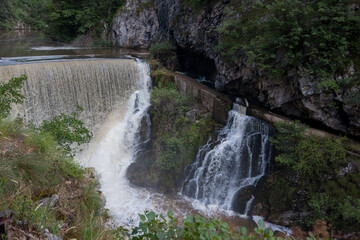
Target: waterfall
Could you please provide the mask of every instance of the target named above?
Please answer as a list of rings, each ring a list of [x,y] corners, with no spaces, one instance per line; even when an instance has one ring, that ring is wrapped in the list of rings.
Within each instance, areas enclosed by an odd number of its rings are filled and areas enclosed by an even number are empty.
[[[127,225],[137,220],[137,214],[142,213],[147,209],[154,209],[155,207],[151,198],[151,194],[145,189],[131,187],[126,177],[126,170],[133,160],[140,142],[140,129],[142,121],[147,119],[147,111],[150,105],[150,88],[151,84],[150,71],[148,64],[138,61],[139,79],[137,88],[126,103],[127,109],[121,117],[106,123],[110,126],[103,136],[97,137],[85,151],[77,156],[77,161],[88,167],[93,167],[100,176],[101,190],[105,197],[106,201],[106,208],[110,209],[110,213],[114,218],[116,223]]]
[[[93,129],[94,126],[99,124],[104,121],[111,112],[117,109],[125,109],[125,104],[128,99],[138,87],[139,71],[138,63],[132,59],[119,59],[115,60],[91,60],[50,62],[26,64],[4,66],[0,66],[0,82],[5,82],[14,77],[18,77],[22,74],[26,74],[28,78],[22,90],[26,98],[23,104],[15,106],[12,113],[14,116],[18,115],[28,121],[33,121],[34,124],[38,125],[44,120],[48,120],[62,113],[68,114],[76,110],[76,106],[81,106],[84,110],[80,117],[87,127]]]
[[[13,107],[12,115],[17,115],[36,124],[40,123],[62,113],[68,114],[74,111],[79,104],[85,110],[80,116],[80,120],[84,121],[86,126],[95,132],[93,141],[82,151],[75,156],[75,160],[84,166],[94,168],[99,176],[102,192],[106,201],[105,206],[116,223],[125,226],[136,225],[139,220],[138,215],[146,210],[155,211],[163,214],[169,209],[173,209],[178,216],[183,216],[192,211],[191,203],[177,196],[167,196],[132,186],[126,178],[126,172],[128,167],[134,160],[138,150],[144,141],[148,140],[150,136],[148,128],[143,135],[143,122],[150,126],[149,117],[147,112],[150,105],[150,92],[151,82],[149,65],[145,62],[133,59],[118,59],[114,60],[93,60],[46,62],[16,65],[0,66],[0,83],[25,73],[28,77],[22,90],[26,98],[24,103]],[[271,154],[271,146],[268,140],[270,130],[269,126],[257,119],[241,115],[238,111],[232,110],[229,114],[227,125],[222,129],[216,141],[211,140],[200,149],[194,164],[187,166],[188,175],[183,184],[182,193],[190,197],[198,199],[207,204],[215,204],[224,209],[234,209],[234,202],[238,193],[250,186],[254,185],[265,173],[268,166]],[[250,196],[243,212],[247,212],[254,197]],[[205,216],[210,210],[197,210]]]
[[[185,171],[187,175],[182,185],[181,194],[197,199],[206,204],[211,204],[216,205],[225,210],[234,210],[238,196],[244,190],[256,185],[258,181],[266,172],[270,164],[272,148],[269,137],[271,129],[269,125],[255,118],[244,115],[235,110],[231,110],[228,115],[227,125],[220,131],[216,141],[209,140],[207,144],[200,148],[194,163],[186,167]],[[254,197],[252,195],[253,191],[252,190],[240,212],[247,215]],[[240,109],[235,103],[234,109]]]
[[[77,153],[75,160],[84,166],[94,168],[99,176],[101,191],[106,201],[105,206],[116,223],[125,226],[136,224],[138,220],[138,215],[146,210],[159,210],[157,204],[161,202],[163,196],[159,194],[153,194],[144,189],[131,187],[126,177],[126,170],[133,160],[139,147],[144,140],[140,134],[142,121],[149,123],[148,109],[150,105],[150,94],[151,82],[149,65],[144,61],[132,59],[123,59],[119,60],[102,60],[55,62],[5,66],[0,66],[0,83],[24,73],[29,77],[24,86],[23,91],[26,97],[24,104],[16,106],[16,112],[29,121],[39,123],[43,120],[51,118],[62,112],[69,113],[76,109],[76,105],[82,105],[85,114],[81,114],[83,121],[87,122],[87,126],[94,129],[95,124],[99,126],[91,143],[81,152]],[[148,132],[146,138],[150,137]]]

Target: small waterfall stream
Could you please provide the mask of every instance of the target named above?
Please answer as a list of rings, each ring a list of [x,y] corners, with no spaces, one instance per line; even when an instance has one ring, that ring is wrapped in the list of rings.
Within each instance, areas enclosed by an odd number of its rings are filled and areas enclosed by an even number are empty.
[[[244,115],[235,110],[240,108],[235,104],[234,110],[230,110],[226,126],[220,132],[216,141],[209,140],[207,144],[200,149],[197,155],[196,161],[185,168],[186,176],[181,190],[181,194],[197,199],[206,204],[216,205],[225,210],[234,210],[234,203],[236,206],[236,195],[240,193],[243,189],[256,185],[258,181],[266,172],[270,164],[272,148],[269,137],[271,129],[269,125],[255,118]],[[247,215],[254,197],[250,195],[248,200],[241,212],[242,214]]]

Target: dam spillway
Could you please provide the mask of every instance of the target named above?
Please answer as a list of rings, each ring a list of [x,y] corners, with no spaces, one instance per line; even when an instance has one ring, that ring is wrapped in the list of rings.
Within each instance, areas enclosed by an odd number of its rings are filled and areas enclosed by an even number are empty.
[[[133,92],[138,87],[139,71],[138,63],[133,59],[111,59],[107,60],[92,60],[70,61],[36,63],[4,66],[0,66],[0,83],[7,81],[22,74],[26,74],[28,78],[23,87],[22,92],[26,98],[23,103],[13,107],[12,116],[18,115],[27,121],[31,121],[36,125],[40,124],[43,120],[48,120],[62,113],[68,114],[76,110],[76,106],[81,106],[84,110],[80,117],[87,127],[93,129],[94,126],[104,121],[108,114],[117,109],[124,108],[124,104]]]

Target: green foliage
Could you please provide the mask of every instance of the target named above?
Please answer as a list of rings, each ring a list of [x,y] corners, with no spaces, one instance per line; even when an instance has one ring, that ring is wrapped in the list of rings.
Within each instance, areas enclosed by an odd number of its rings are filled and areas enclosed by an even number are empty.
[[[77,179],[81,179],[83,178],[85,173],[86,173],[86,170],[77,163],[71,159],[67,158],[65,159],[63,159],[59,167],[63,175],[67,177]]]
[[[163,151],[158,157],[156,160],[157,167],[158,166],[162,171],[166,171],[174,169],[178,164],[177,160],[178,160],[181,154],[182,154],[183,148],[181,140],[175,137],[166,137],[162,142],[162,151]]]
[[[275,124],[279,132],[276,137],[272,141],[279,152],[275,159],[281,166],[284,166],[289,175],[295,175],[296,181],[288,181],[290,177],[277,179],[271,186],[270,195],[270,201],[272,206],[272,211],[278,212],[277,205],[279,205],[279,196],[287,202],[281,205],[286,205],[291,208],[291,202],[298,201],[297,196],[292,193],[302,191],[306,193],[299,198],[304,198],[308,200],[308,207],[312,214],[306,218],[305,224],[312,226],[318,219],[324,219],[334,227],[343,231],[352,231],[360,226],[358,219],[353,212],[358,213],[360,195],[359,186],[360,173],[349,173],[343,176],[339,175],[339,170],[347,165],[349,160],[344,147],[343,138],[333,139],[314,137],[307,137],[303,134],[305,129],[299,122],[294,122],[290,124],[284,123]]]
[[[63,147],[68,153],[71,153],[71,144],[76,143],[79,145],[86,143],[89,143],[92,137],[92,133],[88,129],[84,127],[83,122],[77,119],[78,113],[82,111],[82,107],[78,106],[77,112],[74,112],[70,115],[66,115],[63,113],[49,121],[45,120],[40,128],[40,131],[48,132],[52,134],[59,145]]]
[[[349,198],[345,199],[344,204],[339,205],[339,210],[342,214],[345,219],[350,220],[356,221],[359,225],[360,223],[360,198],[354,199],[353,200],[350,196]]]
[[[357,58],[359,52],[358,45],[360,20],[359,11],[351,9],[352,0],[337,1],[333,0],[301,1],[297,0],[268,0],[251,2],[245,1],[238,7],[233,8],[230,13],[233,17],[226,21],[218,30],[221,35],[220,43],[216,50],[223,56],[234,61],[244,52],[250,59],[255,61],[260,68],[267,70],[277,75],[285,74],[293,68],[303,75],[313,75],[321,77],[335,76],[344,72],[351,63],[351,59]]]
[[[35,229],[39,232],[41,225],[49,229],[51,233],[55,233],[59,232],[58,225],[65,221],[72,225],[72,230],[66,233],[68,237],[75,236],[79,237],[83,235],[88,239],[96,239],[86,237],[91,236],[99,236],[105,234],[104,225],[104,215],[102,199],[99,193],[97,182],[85,179],[84,174],[86,171],[65,154],[63,150],[57,148],[58,143],[49,131],[40,131],[35,128],[28,128],[23,124],[21,120],[16,119],[14,120],[0,120],[0,131],[6,134],[0,134],[0,209],[10,208],[16,213],[16,221],[21,221],[24,226]],[[51,195],[56,190],[63,202],[57,207],[53,209],[38,208],[35,202],[40,198]],[[69,196],[70,200],[63,200],[68,193],[61,193],[68,188],[58,190],[60,185],[67,181],[72,182],[73,193]],[[7,126],[11,126],[9,131],[3,131]]]
[[[162,42],[156,43],[151,46],[149,50],[150,54],[153,58],[158,58],[163,54],[165,54],[173,50],[174,49],[171,43],[166,41],[164,41]]]
[[[45,121],[43,126],[36,128],[32,125],[25,126],[21,118],[9,119],[0,118],[0,209],[12,209],[15,213],[15,218],[12,224],[34,230],[40,234],[46,227],[51,233],[56,234],[60,231],[59,224],[63,225],[64,221],[73,225],[66,234],[68,237],[84,235],[85,239],[92,239],[105,235],[104,218],[102,199],[98,190],[98,183],[84,178],[85,170],[72,160],[68,154],[71,150],[70,145],[75,142],[79,144],[90,141],[91,133],[84,127],[82,122],[76,119],[78,113],[73,113],[69,116],[62,114],[50,121]],[[14,79],[0,86],[0,97],[4,105],[3,116],[7,116],[10,111],[10,103],[20,103],[24,97],[19,93],[19,89],[26,77],[21,75],[21,78]],[[65,199],[67,188],[61,188],[60,185],[67,181],[76,185],[73,190],[77,193],[69,196],[70,200],[65,202],[60,208],[39,207],[35,200],[51,195],[56,191]],[[65,148],[65,152],[59,145]],[[83,110],[79,107],[78,111]]]
[[[276,123],[275,125],[278,131],[278,134],[276,138],[271,139],[271,141],[276,147],[277,151],[282,153],[276,157],[276,161],[285,166],[290,168],[295,165],[298,157],[297,154],[297,147],[300,142],[303,138],[303,134],[306,128],[305,126],[298,121],[295,121],[290,124],[286,123]]]
[[[159,87],[154,88],[151,95],[151,101],[152,105],[150,110],[150,114],[152,119],[152,128],[153,156],[154,162],[152,165],[149,175],[154,176],[150,181],[157,181],[167,190],[172,189],[177,186],[181,177],[184,167],[195,159],[199,147],[204,144],[215,127],[214,123],[209,117],[194,116],[196,119],[190,119],[184,115],[188,112],[197,107],[195,101],[189,97],[179,92],[173,84],[166,82],[165,87],[161,87],[162,81],[158,82]]]
[[[62,224],[62,221],[57,220],[54,212],[48,211],[47,207],[38,207],[36,203],[27,195],[18,195],[11,204],[10,206],[14,213],[14,220],[28,225],[34,227],[39,231],[46,228],[53,234],[59,234],[59,225]]]
[[[0,119],[8,116],[10,112],[11,108],[11,104],[14,103],[19,104],[17,103],[22,103],[24,98],[25,98],[19,91],[22,87],[27,78],[25,75],[21,75],[20,77],[9,80],[9,82],[0,84]]]
[[[151,76],[153,84],[156,87],[160,86],[163,87],[167,87],[174,83],[174,75],[170,73],[169,72],[168,70],[164,69],[157,69],[151,71]]]
[[[2,27],[6,29],[10,29],[13,28],[16,22],[21,22],[25,24],[32,29],[42,29],[46,27],[46,23],[45,18],[46,14],[46,10],[51,1],[52,0],[2,0],[0,3],[0,28]]]
[[[216,1],[217,0],[185,0],[185,3],[192,6],[194,11],[197,12],[201,9],[210,4]]]
[[[174,51],[175,49],[170,42],[166,41],[156,43],[151,46],[149,50],[151,57],[158,60],[168,68],[172,70],[175,70],[179,64],[177,58],[176,54]]]
[[[41,137],[37,138],[37,133],[33,131],[27,130],[22,126],[18,131],[17,135],[11,135],[11,139],[16,139],[25,134],[20,146],[15,147],[13,143],[4,144],[3,146],[11,145],[2,150],[6,152],[0,158],[0,178],[5,179],[6,180],[3,186],[3,190],[6,195],[11,194],[19,188],[25,185],[34,184],[33,187],[34,191],[40,187],[44,188],[56,185],[60,178],[55,174],[50,173],[55,170],[57,165],[62,158],[61,153],[56,153],[56,143],[51,136],[42,134]],[[1,136],[0,141],[8,141],[9,137]],[[4,124],[3,120],[0,124]],[[36,141],[32,140],[36,138]],[[42,141],[44,140],[49,142]]]
[[[345,103],[353,106],[359,106],[360,104],[360,91],[359,91],[357,92],[356,92],[352,94],[345,96],[343,100],[344,100]]]
[[[343,139],[330,139],[315,137],[304,137],[303,134],[305,127],[298,122],[295,122],[290,124],[282,123],[275,124],[279,132],[279,134],[272,141],[277,149],[281,153],[274,159],[282,165],[295,171],[302,176],[312,179],[320,180],[321,179],[328,175],[333,177],[336,173],[335,170],[346,162],[346,156],[344,147],[342,143]]]
[[[253,233],[248,233],[245,227],[232,231],[227,223],[217,220],[214,218],[206,219],[197,215],[194,216],[188,215],[179,224],[179,220],[175,218],[172,211],[168,211],[167,216],[159,215],[153,212],[147,212],[139,215],[141,220],[138,226],[130,230],[120,227],[116,230],[115,239],[129,239],[133,240],[146,239],[185,239],[189,240],[206,239],[233,239],[246,240],[265,239],[269,240],[284,239],[279,237],[274,237],[274,233],[269,229],[265,229],[263,221],[259,221],[260,228],[256,228]],[[307,239],[315,239],[315,237],[313,236]]]
[[[326,79],[326,80],[319,82],[317,86],[319,88],[317,89],[321,89],[330,90],[328,89],[334,90],[338,90],[339,88],[339,84],[333,79]]]
[[[49,7],[49,18],[48,16],[49,33],[58,40],[67,41],[74,39],[77,35],[86,33],[91,30],[98,36],[102,33],[104,23],[100,23],[102,19],[106,24],[110,25],[113,17],[117,10],[123,5],[124,1],[122,0],[107,0],[103,1],[91,0],[83,0],[79,1],[71,0],[52,0],[52,3]]]
[[[8,119],[0,119],[0,137],[17,137],[22,133],[23,129],[23,121],[21,118],[17,118],[12,120]]]

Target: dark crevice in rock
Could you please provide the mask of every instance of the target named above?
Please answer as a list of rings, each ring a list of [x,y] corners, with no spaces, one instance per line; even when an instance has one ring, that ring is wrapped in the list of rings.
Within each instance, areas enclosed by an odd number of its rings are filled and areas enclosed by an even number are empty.
[[[215,64],[213,60],[201,54],[199,54],[191,50],[178,47],[176,51],[180,65],[180,70],[187,73],[190,76],[196,78],[203,77],[207,80],[212,81],[210,82],[215,83],[216,78],[217,74],[217,70]],[[215,87],[213,83],[211,87]],[[208,85],[210,84],[205,84]]]

